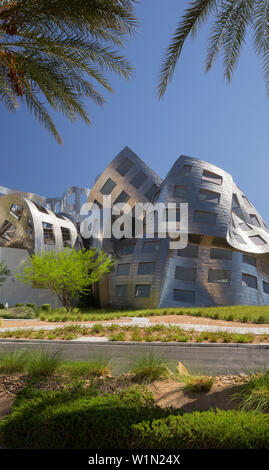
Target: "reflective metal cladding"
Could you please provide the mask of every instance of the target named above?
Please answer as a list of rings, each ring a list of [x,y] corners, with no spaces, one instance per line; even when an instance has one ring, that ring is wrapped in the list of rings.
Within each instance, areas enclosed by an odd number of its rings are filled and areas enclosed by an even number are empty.
[[[101,236],[97,239],[84,241],[86,247],[98,246],[115,257],[114,270],[103,278],[96,293],[102,306],[138,308],[183,307],[246,304],[251,305],[264,305],[269,303],[269,231],[263,219],[234,181],[231,175],[212,164],[186,156],[180,156],[163,180],[130,149],[125,147],[97,179],[92,190],[81,188],[69,188],[61,198],[47,199],[37,195],[16,192],[0,187],[0,192],[6,195],[0,197],[0,246],[27,249],[31,252],[47,249],[62,249],[65,245],[74,246],[79,235],[77,227],[81,217],[79,211],[80,200],[83,195],[102,209],[103,195],[110,195],[112,203],[128,202],[132,210],[136,203],[159,202],[188,203],[188,225],[189,229],[188,246],[180,250],[170,249],[170,237],[158,238],[157,234],[150,238],[129,238],[118,240],[112,236],[108,239]],[[180,225],[180,212],[177,219]]]
[[[189,237],[188,246],[182,250],[169,249],[169,238],[152,238],[112,240],[99,240],[99,246],[114,255],[116,262],[114,270],[100,283],[99,294],[101,305],[106,306],[138,308],[207,306],[244,304],[255,305],[269,304],[269,232],[265,222],[246,196],[234,182],[232,176],[218,167],[198,159],[185,156],[179,157],[163,181],[136,155],[127,146],[110,164],[97,180],[87,200],[102,206],[102,195],[111,195],[112,203],[116,202],[120,195],[124,195],[124,201],[133,207],[136,202],[165,202],[188,203],[188,215]]]

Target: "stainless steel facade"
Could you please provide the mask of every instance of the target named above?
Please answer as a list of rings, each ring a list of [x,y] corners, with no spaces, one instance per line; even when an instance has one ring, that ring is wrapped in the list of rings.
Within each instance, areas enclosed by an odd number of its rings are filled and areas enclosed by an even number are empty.
[[[186,156],[179,157],[163,181],[129,148],[125,147],[97,179],[91,191],[87,188],[70,188],[59,198],[43,198],[37,195],[15,192],[0,186],[0,193],[6,194],[0,198],[0,247],[25,248],[31,253],[44,250],[61,249],[66,245],[75,247],[78,239],[77,227],[81,217],[79,212],[82,197],[87,197],[88,202],[94,202],[102,209],[103,195],[110,195],[112,204],[119,202],[127,202],[133,210],[136,203],[188,203],[188,217],[189,239],[187,248],[182,250],[170,249],[170,238],[158,238],[157,234],[152,234],[152,238],[130,238],[126,239],[104,238],[102,232],[97,239],[84,240],[85,246],[97,246],[115,257],[115,269],[102,279],[96,292],[102,306],[138,308],[209,306],[242,304],[255,305],[269,304],[269,231],[263,219],[233,180],[232,176],[214,165]]]
[[[61,250],[65,246],[74,247],[78,236],[75,225],[67,218],[55,213],[32,200],[28,199],[17,194],[8,194],[0,198],[0,247],[27,249],[29,253],[40,252],[50,250]]]
[[[96,202],[101,207],[103,193],[111,194],[113,204],[123,191],[127,194],[126,201],[133,207],[136,202],[165,202],[188,203],[189,213],[189,244],[185,250],[169,249],[169,238],[102,240],[99,246],[113,254],[116,260],[115,269],[100,282],[99,295],[102,306],[126,307],[133,308],[183,307],[246,304],[251,305],[263,305],[269,303],[269,231],[263,219],[233,180],[232,176],[216,166],[191,157],[183,156],[179,157],[163,181],[142,162],[127,146],[111,163],[98,179],[88,198],[88,202]],[[134,177],[140,171],[146,175],[140,188],[134,188],[132,184]],[[146,194],[150,186],[155,188],[149,199]]]

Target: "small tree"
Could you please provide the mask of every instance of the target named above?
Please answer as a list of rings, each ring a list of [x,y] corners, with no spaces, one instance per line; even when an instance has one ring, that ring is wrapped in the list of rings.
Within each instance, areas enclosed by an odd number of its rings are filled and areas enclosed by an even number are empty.
[[[57,296],[68,311],[72,311],[76,302],[80,296],[90,291],[92,284],[100,280],[103,274],[110,271],[114,263],[113,259],[103,252],[92,249],[85,251],[66,248],[62,251],[56,252],[51,251],[41,254],[36,254],[28,258],[22,268],[21,272],[17,274],[17,278],[24,283],[36,286],[42,288],[47,288]]]
[[[3,284],[10,275],[11,273],[4,261],[0,261],[0,287]]]

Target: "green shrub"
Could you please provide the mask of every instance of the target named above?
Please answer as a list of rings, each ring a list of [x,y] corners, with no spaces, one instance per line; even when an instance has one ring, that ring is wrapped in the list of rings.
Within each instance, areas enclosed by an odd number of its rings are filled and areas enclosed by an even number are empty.
[[[46,350],[42,350],[31,354],[27,362],[27,371],[29,375],[33,377],[40,376],[50,376],[56,371],[59,366],[61,362],[60,353],[59,351],[53,352]]]
[[[135,375],[135,379],[139,382],[147,384],[155,380],[161,380],[167,378],[170,374],[170,372],[165,361],[160,355],[153,351],[139,354],[130,358],[130,362],[129,371]]]
[[[14,350],[14,351],[2,353],[0,355],[0,373],[11,374],[19,372],[24,372],[26,368],[27,358],[26,353],[24,352]]]
[[[243,449],[269,449],[269,416],[258,412],[230,411],[222,411],[218,410],[216,413],[213,411],[186,413],[181,416],[172,416],[163,419],[155,420],[151,423],[145,421],[139,424],[133,425],[134,436],[133,447],[136,449]]]
[[[103,376],[110,375],[111,371],[111,367],[110,365],[111,359],[102,355],[94,357],[89,361],[85,362],[80,361],[72,362],[66,362],[61,365],[59,370],[64,372],[74,377],[81,377],[85,378],[92,377],[99,377]]]
[[[15,307],[20,307],[25,305],[22,303],[17,303],[16,302]]]
[[[269,412],[269,372],[265,373],[259,373],[251,375],[246,379],[246,383],[242,386],[240,391],[232,396],[232,401],[236,402],[238,407],[244,410],[257,410],[265,412]]]
[[[36,305],[33,303],[28,303],[27,302],[26,307],[31,307],[29,308],[35,309]]]
[[[45,311],[50,311],[51,309],[51,304],[42,304],[41,307],[42,310]]]
[[[184,384],[184,389],[185,391],[194,392],[209,392],[211,389],[214,383],[214,381],[213,377],[202,375],[184,374],[183,376],[182,374],[179,376],[179,380],[183,382],[185,385]]]
[[[168,416],[169,412],[156,406],[150,393],[146,390],[142,390],[137,387],[131,387],[121,392],[96,396],[95,392],[81,389],[69,392],[36,391],[32,389],[26,389],[18,394],[13,406],[11,413],[8,417],[0,422],[1,441],[7,448],[56,449],[117,449],[128,448],[132,442],[132,424],[138,423],[144,419],[148,420]]]

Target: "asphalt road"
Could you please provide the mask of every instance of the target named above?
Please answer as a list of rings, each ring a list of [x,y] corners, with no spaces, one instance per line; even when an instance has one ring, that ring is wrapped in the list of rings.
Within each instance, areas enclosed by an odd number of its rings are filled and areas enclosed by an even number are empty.
[[[101,354],[108,356],[112,358],[112,369],[114,374],[120,373],[125,371],[131,357],[136,356],[140,353],[147,351],[156,351],[164,358],[175,365],[179,360],[191,371],[214,375],[229,374],[237,374],[241,372],[248,373],[263,369],[269,370],[269,346],[265,348],[254,347],[253,345],[237,345],[237,347],[233,347],[226,345],[216,346],[212,345],[204,346],[198,345],[192,346],[169,343],[154,344],[101,342],[95,343],[89,342],[47,341],[38,341],[34,340],[25,342],[19,340],[15,341],[11,341],[0,340],[0,353],[4,351],[21,350],[26,350],[31,351],[43,349],[47,349],[51,351],[60,351],[63,359],[68,360],[88,360],[92,357]]]

